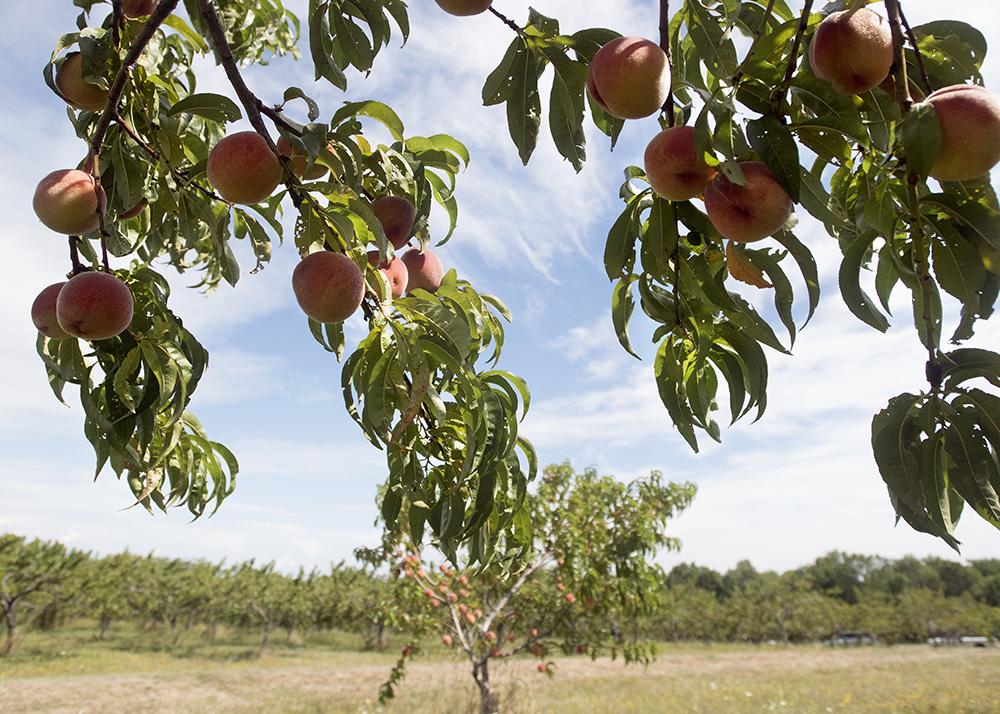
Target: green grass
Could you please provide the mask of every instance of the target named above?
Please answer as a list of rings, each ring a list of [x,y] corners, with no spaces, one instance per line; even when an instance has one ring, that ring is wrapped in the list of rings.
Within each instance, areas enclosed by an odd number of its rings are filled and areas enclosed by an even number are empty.
[[[97,628],[83,622],[55,633],[26,633],[13,657],[0,658],[0,713],[9,714],[83,710],[108,714],[314,714],[461,714],[478,711],[469,666],[438,643],[428,643],[428,654],[413,661],[396,700],[384,708],[377,704],[377,691],[397,657],[402,640],[395,640],[387,653],[364,651],[362,637],[340,633],[318,633],[304,640],[287,638],[284,632],[273,633],[270,648],[260,652],[258,631],[229,631],[217,640],[204,636],[202,627],[167,638],[165,627],[153,632],[121,627],[103,641],[93,638]],[[834,650],[806,646],[788,649],[748,646],[666,645],[663,656],[647,669],[580,657],[556,659],[556,675],[551,679],[537,672],[537,662],[527,658],[493,664],[492,680],[504,696],[504,714],[623,714],[759,714],[763,712],[905,713],[992,714],[1000,713],[1000,649],[932,649],[922,645]]]

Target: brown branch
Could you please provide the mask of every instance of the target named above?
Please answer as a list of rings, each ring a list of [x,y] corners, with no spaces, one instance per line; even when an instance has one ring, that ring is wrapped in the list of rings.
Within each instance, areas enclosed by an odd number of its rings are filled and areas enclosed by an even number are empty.
[[[929,78],[917,40],[911,28],[906,19],[901,6],[896,2],[900,21],[905,28],[907,36],[913,49],[918,67],[926,94],[930,94],[932,91]]]
[[[230,82],[247,113],[247,117],[251,125],[266,141],[270,149],[277,155],[276,146],[268,133],[261,117],[261,111],[262,103],[250,90],[243,79],[227,41],[225,31],[217,14],[212,0],[198,0],[202,15],[208,28],[218,61],[223,67]]]
[[[910,235],[912,243],[912,255],[913,269],[916,274],[923,307],[922,319],[927,334],[928,366],[927,371],[929,376],[932,371],[930,365],[936,364],[935,344],[938,336],[931,309],[931,277],[928,262],[928,251],[924,239],[918,187],[920,178],[911,166],[907,166],[906,182],[910,217]],[[893,42],[894,67],[896,72],[895,81],[896,100],[905,118],[913,103],[909,90],[905,57],[903,51],[904,38],[901,23],[901,14],[898,0],[886,0],[886,6]]]
[[[913,103],[909,92],[906,63],[903,51],[904,38],[901,25],[899,4],[898,0],[886,0],[885,3],[893,41],[893,65],[895,69],[895,90],[896,100],[904,115],[908,112]]]
[[[501,13],[494,7],[490,5],[489,11],[519,35],[524,35],[523,30],[513,21]]]
[[[806,0],[803,9],[799,24],[792,45],[785,76],[772,102],[775,114],[779,117],[783,115],[782,106],[785,102],[785,97],[790,86],[791,80],[794,73],[799,48],[807,26],[813,0]]]
[[[143,52],[162,23],[175,9],[180,0],[161,0],[140,30],[129,49],[110,87],[106,105],[95,127],[90,144],[90,155],[95,158],[94,169],[95,179],[99,180],[96,157],[100,155],[100,150],[110,124],[118,118],[118,106],[123,95],[129,77]]]
[[[666,55],[667,58],[668,68],[672,76],[673,63],[669,33],[670,17],[669,0],[660,0],[659,25],[660,40],[659,45]],[[671,86],[662,109],[667,115],[668,128],[675,126],[675,116],[672,81]]]

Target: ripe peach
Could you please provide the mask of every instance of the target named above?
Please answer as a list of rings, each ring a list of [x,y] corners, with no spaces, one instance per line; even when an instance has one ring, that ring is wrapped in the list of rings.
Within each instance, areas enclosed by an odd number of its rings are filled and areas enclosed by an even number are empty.
[[[81,235],[97,229],[99,225],[98,206],[98,194],[95,188],[95,179],[88,173],[75,169],[65,169],[52,172],[42,179],[37,186],[33,198],[33,207],[36,214],[44,225],[55,232],[70,235]],[[102,210],[107,201],[102,188],[99,193]]]
[[[77,109],[91,111],[102,111],[107,103],[108,91],[97,85],[87,82],[82,75],[82,56],[79,52],[69,53],[57,70],[54,79],[56,87],[66,102]]]
[[[647,145],[644,155],[644,164],[647,179],[655,192],[663,198],[673,201],[684,201],[702,194],[707,183],[716,175],[716,171],[706,163],[696,151],[693,126],[674,126],[660,132]]]
[[[88,340],[102,340],[116,336],[127,328],[133,316],[133,298],[126,284],[115,275],[99,271],[90,271],[75,275],[59,290],[56,306],[56,315],[59,326],[69,335]]]
[[[547,667],[545,663],[540,663],[538,666],[538,670],[543,673],[547,671]]]
[[[432,250],[421,251],[414,247],[403,254],[402,261],[408,270],[408,278],[407,291],[411,293],[418,288],[426,290],[432,293],[436,292],[440,286],[444,275],[444,270],[440,260]]]
[[[386,196],[376,200],[372,204],[372,210],[379,221],[388,240],[396,250],[401,249],[409,239],[415,218],[415,207],[408,199],[396,196]]]
[[[125,16],[129,18],[136,18],[150,15],[157,5],[158,0],[124,0],[123,9]]]
[[[575,602],[576,598],[576,596],[572,593],[568,593],[565,597],[566,601],[571,604]]]
[[[707,184],[704,194],[706,213],[714,226],[724,237],[740,242],[751,242],[763,239],[778,231],[790,217],[793,205],[784,187],[763,162],[742,162],[740,166],[747,180],[746,184],[741,186],[731,182],[724,174],[720,173]]]
[[[315,163],[310,171],[306,174],[304,173],[308,164],[308,156],[300,149],[292,147],[287,139],[283,136],[279,136],[276,142],[276,147],[279,153],[292,159],[296,175],[306,180],[313,180],[323,177],[328,171],[328,167]]]
[[[671,85],[670,69],[665,52],[654,42],[640,37],[619,37],[608,42],[596,53],[589,66],[587,76],[587,87],[594,100],[605,111],[622,119],[637,119],[652,115],[659,111],[667,99]]]
[[[354,261],[342,254],[329,251],[320,251],[304,257],[293,271],[292,280],[293,291],[300,308],[313,320],[323,323],[336,323],[345,320],[359,308],[363,298],[365,287],[363,274]]]
[[[457,16],[469,16],[479,14],[486,11],[492,5],[492,0],[436,0],[437,3],[446,13]]]
[[[536,645],[531,648],[531,654],[535,656],[539,656],[542,654],[542,650],[540,646]]]
[[[443,643],[447,646],[450,646],[452,643],[452,637],[449,635],[444,635],[442,639],[443,639]]]
[[[377,267],[385,274],[391,288],[392,299],[399,299],[406,291],[408,280],[408,271],[406,266],[398,256],[393,256],[391,260],[383,263]],[[378,260],[378,250],[368,251],[368,261],[370,266],[375,267]]]
[[[271,195],[281,181],[283,173],[279,159],[268,147],[265,138],[253,131],[245,131],[232,134],[219,141],[210,152],[206,169],[208,180],[225,201],[237,204],[252,204],[261,202]]]
[[[847,94],[859,94],[878,86],[888,75],[893,62],[892,36],[888,22],[872,10],[863,7],[858,9],[835,12],[827,16],[816,30],[809,48],[810,64],[815,75],[832,83],[836,89]]]
[[[930,172],[930,176],[943,181],[963,181],[972,179],[987,173],[1000,159],[1000,97],[982,86],[961,84],[950,86],[937,90],[927,97],[926,102],[934,106],[941,125],[942,143],[938,158]]]
[[[50,339],[64,339],[72,336],[59,326],[56,315],[56,307],[58,294],[66,283],[65,281],[48,286],[40,292],[33,302],[31,308],[31,320],[39,332]]]

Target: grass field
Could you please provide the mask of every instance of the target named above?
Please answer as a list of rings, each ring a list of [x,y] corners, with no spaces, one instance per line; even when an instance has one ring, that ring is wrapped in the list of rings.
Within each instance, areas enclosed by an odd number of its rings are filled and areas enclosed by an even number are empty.
[[[258,651],[254,634],[233,634],[213,641],[191,631],[168,644],[161,633],[115,632],[105,641],[94,640],[92,630],[26,635],[13,656],[0,659],[0,712],[6,714],[310,714],[314,713],[459,714],[478,711],[468,666],[440,648],[414,662],[396,700],[382,709],[377,702],[377,691],[398,654],[359,651],[360,639],[344,635],[319,635],[304,643],[279,636],[265,652]],[[744,714],[766,712],[946,712],[950,714],[1000,714],[1000,649],[931,648],[921,645],[834,650],[819,647],[667,646],[659,661],[645,668],[580,657],[558,659],[554,680],[537,673],[535,660],[514,660],[495,665],[493,680],[505,696],[504,714],[595,713]]]

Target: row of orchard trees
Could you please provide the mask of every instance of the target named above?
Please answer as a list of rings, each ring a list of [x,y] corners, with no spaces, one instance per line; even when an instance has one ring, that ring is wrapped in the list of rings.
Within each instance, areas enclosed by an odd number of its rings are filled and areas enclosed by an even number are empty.
[[[113,623],[163,624],[170,633],[199,624],[259,628],[264,645],[277,627],[306,634],[315,630],[334,629],[369,634],[375,646],[385,646],[389,623],[397,630],[410,629],[403,618],[380,617],[382,604],[403,601],[408,587],[424,597],[427,579],[414,578],[416,567],[385,577],[340,563],[323,572],[280,573],[273,563],[260,565],[252,560],[236,565],[145,556],[125,552],[99,557],[61,545],[8,534],[0,536],[0,614],[8,632],[0,652],[10,651],[20,626],[51,627],[76,616],[93,619],[102,638]],[[1000,638],[1000,559],[978,560],[966,565],[938,558],[919,559],[909,556],[897,560],[833,552],[802,568],[783,573],[759,572],[746,560],[724,573],[686,562],[663,574],[657,608],[635,618],[602,603],[600,618],[609,631],[620,632],[623,640],[816,642],[843,630],[865,630],[889,643],[920,641],[931,636],[986,635]],[[509,590],[496,582],[469,577],[456,591],[479,608],[493,591]],[[553,557],[542,574],[560,598],[568,592],[559,588],[563,567]],[[539,593],[528,590],[512,599],[519,608]],[[444,607],[438,627],[442,633],[453,632]],[[586,595],[576,609],[591,619]],[[566,603],[549,598],[553,614]]]
[[[647,624],[659,639],[671,640],[816,642],[842,631],[866,631],[889,643],[922,641],[928,637],[986,635],[1000,638],[1000,559],[975,560],[966,565],[934,557],[921,560],[910,556],[895,561],[875,556],[849,555],[835,551],[817,559],[813,564],[781,574],[758,571],[746,560],[724,574],[695,564],[680,564],[669,571],[658,611]]]
[[[165,624],[170,635],[198,624],[260,628],[263,646],[273,631],[278,628],[305,633],[319,629],[366,630],[373,625],[372,612],[381,598],[386,582],[345,564],[332,565],[328,572],[313,571],[287,575],[275,569],[275,562],[259,565],[253,560],[234,565],[137,555],[127,551],[98,558],[55,542],[29,541],[20,535],[0,535],[0,606],[8,632],[0,653],[11,651],[20,626],[29,622],[38,627],[52,627],[75,617],[91,618],[98,624],[98,636],[104,638],[111,624],[124,621],[148,625]]]

